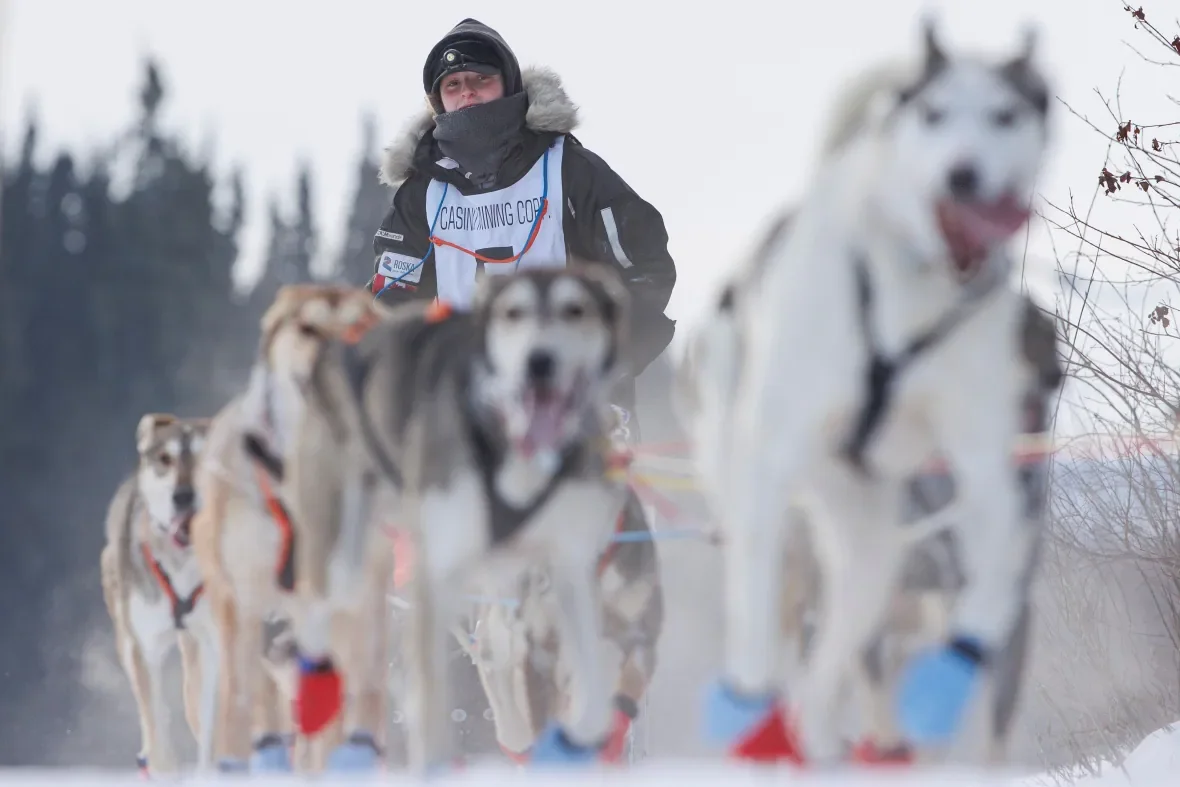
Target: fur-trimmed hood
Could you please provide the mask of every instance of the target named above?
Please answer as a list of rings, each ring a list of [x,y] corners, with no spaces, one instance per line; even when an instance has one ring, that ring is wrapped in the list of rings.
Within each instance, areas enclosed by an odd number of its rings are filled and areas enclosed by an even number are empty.
[[[578,107],[569,99],[558,75],[546,67],[529,67],[522,72],[522,81],[529,103],[525,121],[526,127],[535,132],[565,134],[574,130],[578,123]],[[423,136],[435,126],[434,113],[428,107],[412,120],[383,152],[379,174],[380,182],[394,188],[406,180],[412,172],[416,153]]]

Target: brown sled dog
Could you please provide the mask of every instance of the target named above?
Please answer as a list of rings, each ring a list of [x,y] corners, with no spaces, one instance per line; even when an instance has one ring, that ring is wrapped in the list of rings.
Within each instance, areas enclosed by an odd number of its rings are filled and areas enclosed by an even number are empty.
[[[178,764],[170,736],[172,711],[165,702],[164,661],[175,645],[180,649],[184,679],[184,705],[188,726],[199,743],[199,765],[212,764],[212,722],[217,660],[217,640],[208,603],[204,601],[202,580],[190,547],[190,523],[200,504],[192,483],[207,428],[207,419],[183,419],[163,412],[143,415],[136,430],[137,469],[120,484],[109,506],[106,518],[106,544],[101,554],[101,575],[105,602],[113,624],[119,660],[129,680],[136,701],[141,733],[140,768],[160,772],[176,771]]]
[[[314,361],[324,341],[370,323],[379,313],[369,294],[354,287],[313,284],[282,287],[262,319],[259,353],[246,390],[227,404],[211,421],[205,458],[196,480],[204,505],[193,526],[194,545],[206,583],[206,591],[223,644],[219,713],[224,770],[241,770],[250,759],[252,770],[290,770],[284,734],[290,723],[289,715],[277,713],[251,721],[250,706],[262,692],[294,698],[294,664],[273,679],[262,671],[256,655],[263,646],[264,621],[273,616],[289,620],[288,603],[294,590],[299,549],[282,481],[282,462],[304,405],[304,389]],[[334,728],[311,750],[301,738],[295,746],[302,769],[322,765],[323,747],[333,745]]]

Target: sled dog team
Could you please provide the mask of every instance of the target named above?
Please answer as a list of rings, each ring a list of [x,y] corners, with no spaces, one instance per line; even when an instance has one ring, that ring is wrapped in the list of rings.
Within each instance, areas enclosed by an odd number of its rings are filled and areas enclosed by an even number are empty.
[[[469,309],[417,301],[388,307],[363,289],[316,283],[282,288],[261,320],[257,356],[246,387],[210,419],[147,413],[136,429],[138,464],[109,504],[102,561],[103,590],[142,725],[141,768],[175,771],[162,665],[174,643],[182,656],[185,716],[198,744],[198,767],[233,771],[365,771],[380,767],[385,755],[390,663],[397,662],[401,688],[392,699],[405,713],[409,767],[432,773],[455,764],[445,657],[471,597],[516,599],[476,606],[476,639],[460,643],[474,655],[504,752],[529,764],[615,762],[655,670],[664,606],[654,543],[620,536],[649,528],[626,480],[628,454],[613,439],[612,386],[625,371],[632,301],[612,270],[557,258],[551,266],[481,277]],[[801,763],[934,761],[965,740],[980,762],[1001,763],[1022,679],[1043,506],[1041,467],[1017,465],[1012,452],[1021,434],[1046,430],[1050,402],[1061,382],[1054,324],[1012,283],[1012,238],[1028,224],[1032,188],[1045,151],[1049,91],[1035,64],[1032,36],[1013,57],[996,62],[945,52],[928,24],[915,67],[874,70],[841,95],[810,186],[721,285],[679,365],[672,399],[690,435],[698,480],[709,514],[724,526],[724,653],[721,673],[702,696],[702,736],[736,759]],[[395,617],[389,600],[395,572],[404,572],[405,611]],[[854,698],[861,727],[850,736],[843,722]]]

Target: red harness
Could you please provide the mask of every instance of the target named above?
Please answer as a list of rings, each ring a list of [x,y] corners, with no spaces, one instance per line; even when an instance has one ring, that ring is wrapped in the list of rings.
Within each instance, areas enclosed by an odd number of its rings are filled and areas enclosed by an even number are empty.
[[[153,576],[170,602],[175,629],[185,629],[184,618],[192,612],[204,591],[204,583],[199,583],[189,596],[182,598],[178,595],[172,582],[160,563],[154,557],[147,543],[141,541],[141,551],[147,565]]]

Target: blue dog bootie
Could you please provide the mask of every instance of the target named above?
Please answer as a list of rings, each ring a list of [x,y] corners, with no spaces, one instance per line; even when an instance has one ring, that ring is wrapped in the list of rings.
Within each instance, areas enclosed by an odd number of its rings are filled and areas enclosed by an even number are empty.
[[[772,693],[755,696],[743,696],[736,693],[723,680],[715,680],[707,688],[703,705],[704,721],[702,736],[708,743],[728,748],[747,736],[758,727],[774,712],[777,696]]]
[[[357,731],[350,735],[348,739],[338,746],[330,753],[326,763],[326,770],[331,772],[344,773],[357,773],[374,771],[378,769],[381,759],[381,751],[374,738],[369,733]]]
[[[902,730],[911,741],[919,745],[937,745],[947,743],[960,727],[965,708],[972,698],[983,659],[983,647],[973,639],[957,638],[948,645],[915,657],[907,667],[901,683],[897,710]]]
[[[530,764],[551,765],[585,765],[598,761],[601,746],[588,747],[579,745],[570,740],[559,723],[550,721],[531,749]]]
[[[260,737],[254,744],[254,751],[251,756],[249,766],[250,771],[254,773],[285,773],[293,771],[288,751],[288,741],[281,735],[272,733]]]

